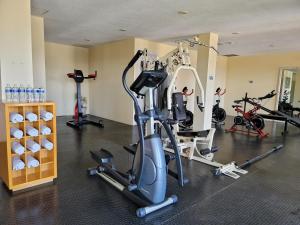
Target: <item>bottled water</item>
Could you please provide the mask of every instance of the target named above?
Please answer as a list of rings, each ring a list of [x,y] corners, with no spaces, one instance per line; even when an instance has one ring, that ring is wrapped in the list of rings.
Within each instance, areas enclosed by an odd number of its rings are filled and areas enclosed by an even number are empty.
[[[46,90],[44,88],[40,88],[40,102],[45,102],[46,100]]]
[[[26,92],[26,102],[33,102],[33,89],[28,85],[25,92]]]
[[[25,89],[23,85],[20,85],[19,90],[19,101],[22,102],[26,102],[26,94]]]
[[[40,89],[38,88],[34,88],[33,91],[33,101],[35,102],[39,102],[40,100]]]
[[[12,89],[10,85],[8,83],[5,88],[5,92],[6,102],[12,102]]]
[[[18,93],[19,90],[16,84],[15,83],[12,89],[12,102],[13,102],[17,103],[19,100],[19,91]]]

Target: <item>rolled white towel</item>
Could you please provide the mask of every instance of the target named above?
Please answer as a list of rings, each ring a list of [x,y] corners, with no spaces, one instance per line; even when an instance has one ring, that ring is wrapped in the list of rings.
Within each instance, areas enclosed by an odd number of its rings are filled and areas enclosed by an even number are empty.
[[[49,141],[45,138],[43,139],[42,140],[42,147],[43,147],[48,150],[51,151],[53,148],[53,143]]]
[[[52,132],[50,128],[44,125],[41,125],[40,128],[40,133],[43,135],[48,135],[52,133],[50,132]]]
[[[10,128],[10,133],[12,137],[19,139],[21,139],[23,136],[23,131],[17,128],[13,127]]]
[[[41,118],[45,121],[49,121],[53,119],[53,114],[50,112],[44,111],[46,110],[41,110],[40,115]]]
[[[16,123],[21,122],[24,120],[23,116],[20,114],[15,112],[11,112],[10,115],[10,120],[12,123]]]
[[[29,125],[27,125],[26,128],[26,133],[30,136],[35,137],[39,135],[39,134],[38,130],[33,127]]]
[[[32,156],[31,155],[27,155],[27,167],[30,168],[38,167],[39,165],[39,161]]]
[[[25,149],[19,142],[15,141],[12,143],[12,151],[17,154],[20,155],[22,155],[24,153]]]
[[[41,146],[39,144],[32,140],[27,140],[26,142],[26,146],[28,150],[32,151],[33,153],[38,152],[41,148]]]
[[[19,156],[15,156],[14,158],[13,156],[12,163],[13,170],[21,170],[25,168],[25,163],[21,160]]]
[[[35,114],[31,112],[26,112],[25,117],[28,121],[33,122],[38,120],[38,116]]]

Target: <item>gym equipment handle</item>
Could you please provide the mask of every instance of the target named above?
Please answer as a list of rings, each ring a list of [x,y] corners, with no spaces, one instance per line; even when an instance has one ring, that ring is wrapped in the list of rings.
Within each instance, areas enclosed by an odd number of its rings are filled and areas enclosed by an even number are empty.
[[[143,53],[143,51],[142,50],[138,50],[134,56],[129,63],[127,67],[130,68],[134,65],[139,58]]]
[[[207,148],[200,150],[201,155],[206,155],[210,153],[214,153],[218,151],[218,147],[217,146],[213,146],[211,149]]]
[[[274,97],[276,94],[275,92],[274,94],[275,90],[272,90],[271,92],[266,95],[262,97],[257,98],[260,100],[262,100]]]

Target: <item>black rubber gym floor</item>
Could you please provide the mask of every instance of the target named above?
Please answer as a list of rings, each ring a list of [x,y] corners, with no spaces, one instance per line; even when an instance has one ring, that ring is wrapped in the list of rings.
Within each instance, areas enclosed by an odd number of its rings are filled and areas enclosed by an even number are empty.
[[[135,213],[136,206],[108,184],[99,178],[87,176],[86,169],[95,165],[94,161],[90,158],[89,150],[97,149],[101,147],[112,151],[115,157],[116,164],[124,171],[128,170],[129,155],[122,149],[122,145],[128,144],[135,140],[135,131],[129,126],[105,120],[105,129],[89,126],[79,132],[66,126],[65,121],[69,118],[61,117],[58,121],[58,178],[56,183],[21,193],[12,194],[2,185],[0,189],[0,224],[50,224],[82,225],[93,224],[181,224],[234,224],[238,225],[253,224],[270,224],[275,225],[300,224],[300,130],[289,126],[289,134],[284,137],[280,134],[283,127],[280,123],[268,122],[266,130],[272,135],[264,140],[239,134],[224,133],[223,128],[217,130],[214,143],[221,149],[216,155],[216,160],[225,163],[233,160],[239,163],[264,152],[277,145],[283,143],[285,148],[249,168],[249,173],[236,180],[225,176],[214,177],[211,172],[212,167],[199,163],[183,159],[185,173],[191,182],[183,188],[178,187],[175,179],[169,177],[168,188],[168,194],[177,194],[179,201],[176,205],[166,208],[143,219],[136,218]],[[230,127],[232,118],[228,118],[225,127]]]

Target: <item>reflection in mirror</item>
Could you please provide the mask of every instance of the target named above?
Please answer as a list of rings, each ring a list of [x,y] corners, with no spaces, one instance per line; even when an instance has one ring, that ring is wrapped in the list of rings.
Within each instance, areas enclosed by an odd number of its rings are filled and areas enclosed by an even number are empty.
[[[292,69],[282,69],[281,72],[281,81],[280,90],[278,91],[280,94],[279,99],[278,110],[291,116],[295,116],[300,117],[300,70],[299,68],[296,68]]]

